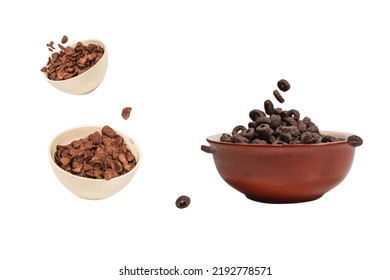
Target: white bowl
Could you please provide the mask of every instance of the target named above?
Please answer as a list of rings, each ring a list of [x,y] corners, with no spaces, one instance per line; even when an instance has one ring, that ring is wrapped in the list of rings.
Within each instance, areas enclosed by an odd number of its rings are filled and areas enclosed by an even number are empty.
[[[114,129],[117,133],[123,137],[126,145],[134,155],[136,160],[136,164],[134,168],[127,173],[111,179],[111,180],[86,178],[74,175],[64,170],[55,163],[54,159],[54,155],[57,145],[66,145],[70,143],[74,140],[85,138],[90,134],[96,131],[100,132],[103,126],[80,126],[82,127],[71,128],[60,133],[54,137],[49,146],[49,157],[52,168],[56,176],[65,187],[74,194],[82,198],[94,200],[107,198],[118,192],[126,186],[133,178],[140,165],[142,157],[142,152],[136,141],[131,137],[122,132]]]
[[[66,80],[57,81],[51,80],[47,77],[47,73],[42,73],[44,77],[52,86],[61,91],[71,94],[77,95],[81,95],[89,93],[94,90],[100,85],[103,80],[106,73],[107,68],[108,64],[108,53],[107,48],[104,42],[97,40],[92,39],[88,40],[80,41],[85,45],[91,44],[95,44],[100,46],[104,48],[104,53],[101,59],[91,68],[82,74]],[[69,46],[75,47],[77,42]]]

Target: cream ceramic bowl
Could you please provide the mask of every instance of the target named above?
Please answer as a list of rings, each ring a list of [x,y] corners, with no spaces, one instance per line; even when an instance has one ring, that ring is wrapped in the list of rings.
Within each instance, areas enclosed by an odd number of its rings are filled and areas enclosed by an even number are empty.
[[[105,76],[108,64],[108,53],[107,48],[104,42],[97,40],[92,39],[90,40],[79,41],[86,45],[93,43],[100,46],[104,48],[104,53],[101,59],[91,68],[82,74],[74,77],[70,79],[58,81],[51,80],[47,77],[47,73],[42,73],[44,77],[52,86],[61,91],[71,94],[77,95],[81,95],[89,93],[96,89],[100,85],[103,80]],[[71,45],[73,48],[77,43],[77,42]]]
[[[111,196],[123,189],[133,178],[137,171],[140,165],[142,157],[142,152],[136,141],[131,137],[115,129],[116,132],[123,137],[127,147],[129,148],[136,158],[136,165],[132,170],[125,174],[109,180],[85,178],[74,175],[64,170],[57,165],[54,160],[54,155],[57,145],[66,145],[72,142],[72,141],[87,137],[90,134],[96,131],[100,132],[103,126],[83,126],[81,127],[71,128],[60,133],[51,140],[49,147],[49,159],[53,170],[56,176],[65,187],[74,194],[82,198],[93,200],[103,199]]]

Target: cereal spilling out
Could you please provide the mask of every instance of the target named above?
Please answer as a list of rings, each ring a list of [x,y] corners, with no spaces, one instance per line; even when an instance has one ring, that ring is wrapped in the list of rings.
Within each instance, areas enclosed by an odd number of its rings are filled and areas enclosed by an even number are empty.
[[[264,101],[264,110],[254,109],[249,112],[250,121],[247,127],[243,125],[238,125],[234,127],[231,134],[223,133],[220,138],[221,142],[253,144],[313,144],[342,141],[346,141],[346,139],[340,138],[330,135],[322,134],[316,124],[308,117],[301,118],[299,111],[295,109],[285,110],[281,108],[275,108],[271,100]],[[348,138],[348,144],[354,147],[362,145],[363,141],[359,136],[353,135]],[[278,88],[284,92],[290,89],[290,85],[286,80],[282,79],[277,84]],[[284,99],[276,88],[273,93],[275,97],[280,103],[284,103]]]
[[[122,109],[122,113],[121,114],[122,118],[126,120],[130,117],[130,112],[131,114],[132,108],[130,107],[126,107]]]
[[[102,128],[101,133],[96,131],[85,138],[72,141],[69,145],[57,145],[54,157],[56,164],[64,170],[77,176],[96,179],[104,179],[109,180],[124,174],[133,169],[137,163],[134,155],[127,147],[122,136],[118,134],[110,127],[106,125]]]
[[[41,70],[42,72],[47,73],[48,79],[57,81],[70,79],[85,72],[94,66],[102,57],[105,51],[103,47],[95,44],[84,45],[82,42],[78,42],[75,47],[67,46],[62,45],[68,42],[68,38],[65,34],[58,45],[60,50],[57,52],[53,51],[56,49],[53,41],[47,44],[48,49],[52,53],[46,64]]]
[[[188,207],[190,203],[191,202],[190,197],[186,196],[187,195],[183,195],[179,197],[176,200],[175,205],[180,209],[182,209]]]

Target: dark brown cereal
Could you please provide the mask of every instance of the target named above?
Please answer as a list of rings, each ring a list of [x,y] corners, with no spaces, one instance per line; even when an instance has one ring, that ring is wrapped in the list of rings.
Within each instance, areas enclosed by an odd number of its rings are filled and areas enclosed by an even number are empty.
[[[271,135],[267,141],[267,143],[271,144],[278,139],[276,137],[275,135]]]
[[[292,117],[288,117],[284,119],[285,123],[289,126],[298,126],[298,124],[296,120]]]
[[[228,134],[227,133],[223,133],[220,138],[220,141],[223,142],[231,142],[231,136]]]
[[[273,136],[277,137],[275,138],[280,137],[278,136],[282,133],[281,130],[282,127],[287,126],[284,124],[280,126],[275,129],[274,130]]]
[[[270,125],[272,129],[275,129],[280,126],[281,122],[281,118],[280,115],[274,114],[273,114],[269,117],[270,121]]]
[[[122,111],[121,115],[123,119],[127,120],[129,117],[132,110],[132,108],[130,107],[126,107],[122,109]]]
[[[255,128],[256,126],[254,121],[252,121],[248,123],[248,128],[252,128],[251,127]]]
[[[329,135],[323,135],[321,141],[323,143],[333,142],[337,141],[337,138],[335,136]]]
[[[312,123],[308,125],[306,130],[314,133],[318,133],[319,131],[319,130],[318,126],[313,123]]]
[[[255,137],[255,128],[249,128],[241,132],[241,135],[249,140],[250,140]]]
[[[274,106],[271,100],[266,100],[264,103],[264,105],[265,111],[267,115],[272,115],[274,111]]]
[[[314,133],[309,131],[305,131],[307,132],[302,133],[300,137],[300,139],[303,143],[307,144],[311,144],[320,143],[321,141],[322,136],[318,133]]]
[[[256,121],[257,118],[264,116],[266,116],[266,115],[263,111],[256,109],[254,109],[249,112],[249,116],[252,121]]]
[[[284,110],[281,108],[274,108],[273,102],[267,99],[264,103],[265,112],[257,109],[253,109],[248,113],[251,120],[248,124],[248,128],[241,125],[234,128],[231,135],[225,133],[220,137],[220,141],[225,142],[237,143],[270,144],[312,144],[345,141],[345,139],[323,134],[322,135],[317,125],[308,117],[300,118],[300,113],[297,109]],[[360,137],[354,135],[349,138],[349,144],[354,147],[361,145],[363,141]],[[288,82],[282,79],[277,83],[280,90],[287,90],[291,87]],[[278,99],[279,90],[275,90],[273,95]]]
[[[256,122],[255,123],[255,127],[257,127],[262,124],[269,124],[271,123],[271,119],[270,121],[269,117],[264,116],[262,117],[257,118]]]
[[[190,197],[189,197],[186,195],[182,195],[176,199],[175,204],[177,208],[181,209],[185,208],[189,206],[191,202]]]
[[[287,110],[284,110],[280,112],[279,114],[281,117],[283,122],[289,115],[289,114]]]
[[[274,97],[276,98],[278,102],[283,103],[284,103],[285,100],[284,99],[280,92],[278,90],[274,90],[273,93]]]
[[[315,139],[312,132],[307,131],[305,132],[300,135],[300,139],[303,143],[308,144],[312,143],[316,140]]]
[[[234,134],[231,138],[231,142],[234,143],[249,143],[249,140],[240,134]]]
[[[281,126],[280,128],[280,132],[282,133],[286,133],[290,134],[294,137],[298,137],[300,134],[300,133],[299,129],[295,126]]]
[[[256,128],[256,132],[258,136],[259,139],[263,140],[267,140],[272,136],[274,131],[272,129],[268,124],[261,124]]]
[[[304,124],[309,125],[310,122],[311,124],[311,119],[308,117],[304,117],[302,121]]]
[[[300,131],[301,133],[305,131],[307,127],[308,126],[304,123],[303,122],[302,120],[298,120],[297,125],[298,123],[297,127]]]
[[[115,177],[125,174],[134,168],[137,163],[135,157],[124,142],[122,137],[115,133],[114,137],[111,137],[112,133],[106,134],[103,134],[103,129],[101,134],[97,131],[89,135],[85,138],[72,141],[70,144],[64,145],[57,145],[54,155],[54,159],[57,165],[64,170],[75,175],[88,178],[109,180]],[[106,126],[105,130],[109,131],[113,129]]]
[[[257,138],[253,140],[249,143],[254,144],[267,144],[267,141],[265,141]]]
[[[288,116],[291,117],[293,117],[297,122],[300,118],[300,113],[299,111],[294,109],[290,109],[288,112]]]
[[[294,140],[289,143],[290,144],[303,144],[303,142],[299,140]]]
[[[354,147],[361,146],[363,143],[363,139],[360,137],[356,135],[352,135],[347,138],[347,142],[350,146]]]
[[[278,139],[274,141],[273,140],[272,145],[279,145],[288,144],[279,139]]]
[[[284,110],[282,108],[278,107],[276,108],[274,108],[273,114],[280,115],[280,113]]]
[[[290,85],[288,81],[284,79],[282,79],[277,82],[277,86],[281,91],[285,92],[289,90],[290,89]]]
[[[290,143],[293,139],[292,135],[289,133],[283,133],[283,132],[279,135],[278,140],[280,140],[286,143]]]
[[[241,133],[241,132],[246,130],[246,127],[242,125],[237,125],[237,126],[233,128],[232,133],[232,135],[235,135]]]

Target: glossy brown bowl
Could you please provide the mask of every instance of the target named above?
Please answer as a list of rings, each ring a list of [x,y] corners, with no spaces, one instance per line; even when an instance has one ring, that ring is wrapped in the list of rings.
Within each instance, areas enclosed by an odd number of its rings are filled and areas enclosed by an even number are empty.
[[[274,203],[293,203],[311,201],[319,198],[342,182],[350,171],[353,161],[355,149],[345,141],[315,144],[293,144],[281,145],[259,144],[244,144],[220,142],[221,133],[207,138],[209,145],[207,152],[212,153],[217,170],[225,182],[251,199],[259,202]],[[329,131],[322,131],[322,133],[346,139],[352,134],[348,133]]]

